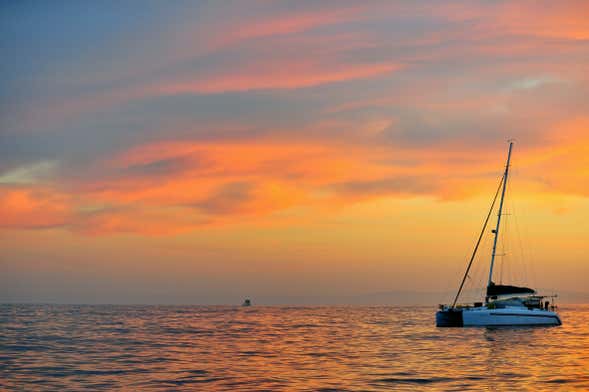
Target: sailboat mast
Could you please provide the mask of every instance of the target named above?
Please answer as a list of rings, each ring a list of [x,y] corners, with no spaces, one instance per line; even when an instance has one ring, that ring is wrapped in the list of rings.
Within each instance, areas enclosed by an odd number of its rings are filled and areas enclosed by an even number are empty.
[[[494,235],[494,239],[490,267],[488,282],[488,288],[492,283],[493,271],[494,263],[496,255],[496,249],[499,235],[499,231],[502,214],[502,212],[507,183],[509,171],[512,149],[514,142],[510,141],[508,153],[507,161],[503,178],[503,184],[501,196],[498,213],[498,216],[495,230],[493,231]]]

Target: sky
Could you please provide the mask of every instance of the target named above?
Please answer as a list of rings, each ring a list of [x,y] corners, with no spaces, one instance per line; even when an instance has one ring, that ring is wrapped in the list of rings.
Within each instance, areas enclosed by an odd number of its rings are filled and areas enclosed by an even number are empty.
[[[509,182],[506,225],[496,281],[533,285],[550,290],[587,291],[589,216],[589,5],[583,1],[410,1],[244,1],[171,2],[7,1],[0,8],[0,302],[233,304],[249,296],[254,303],[343,302],[357,296],[395,291],[450,292],[456,289],[503,170],[509,139],[514,139],[513,176]],[[486,234],[471,286],[478,288],[488,270],[490,232]]]

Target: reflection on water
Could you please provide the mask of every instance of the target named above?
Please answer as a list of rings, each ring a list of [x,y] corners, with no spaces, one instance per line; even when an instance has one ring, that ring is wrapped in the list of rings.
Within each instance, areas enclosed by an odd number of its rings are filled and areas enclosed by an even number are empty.
[[[351,391],[412,390],[589,390],[589,306],[562,308],[563,326],[546,328],[453,328],[437,329],[434,325],[434,308],[383,307],[209,307],[0,305],[0,389],[37,390],[79,389],[128,390],[347,390]]]

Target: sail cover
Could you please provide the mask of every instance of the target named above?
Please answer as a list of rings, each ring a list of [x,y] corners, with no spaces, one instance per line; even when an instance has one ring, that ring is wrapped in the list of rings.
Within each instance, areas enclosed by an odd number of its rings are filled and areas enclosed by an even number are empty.
[[[487,295],[488,297],[504,295],[515,294],[534,294],[537,292],[531,288],[506,285],[498,285],[491,283],[487,288]]]

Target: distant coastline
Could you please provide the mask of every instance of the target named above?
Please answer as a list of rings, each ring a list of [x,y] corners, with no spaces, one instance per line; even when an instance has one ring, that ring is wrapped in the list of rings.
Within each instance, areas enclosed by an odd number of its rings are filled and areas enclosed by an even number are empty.
[[[290,306],[335,306],[339,305],[378,306],[388,305],[393,306],[435,306],[453,295],[453,292],[426,292],[397,290],[399,291],[388,291],[351,295],[341,295],[277,296],[258,296],[254,297],[256,305],[277,306],[281,305]],[[212,298],[206,302],[195,296],[192,301],[184,295],[181,300],[175,301],[168,298],[168,300],[144,302],[92,301],[81,301],[77,303],[65,302],[57,300],[46,300],[32,299],[28,300],[18,299],[9,300],[0,298],[0,304],[26,304],[77,305],[183,305],[210,305],[241,306],[239,298],[232,302],[228,295],[217,300]],[[558,293],[556,303],[562,305],[589,304],[589,293],[582,292],[541,289],[538,291],[545,294]]]

